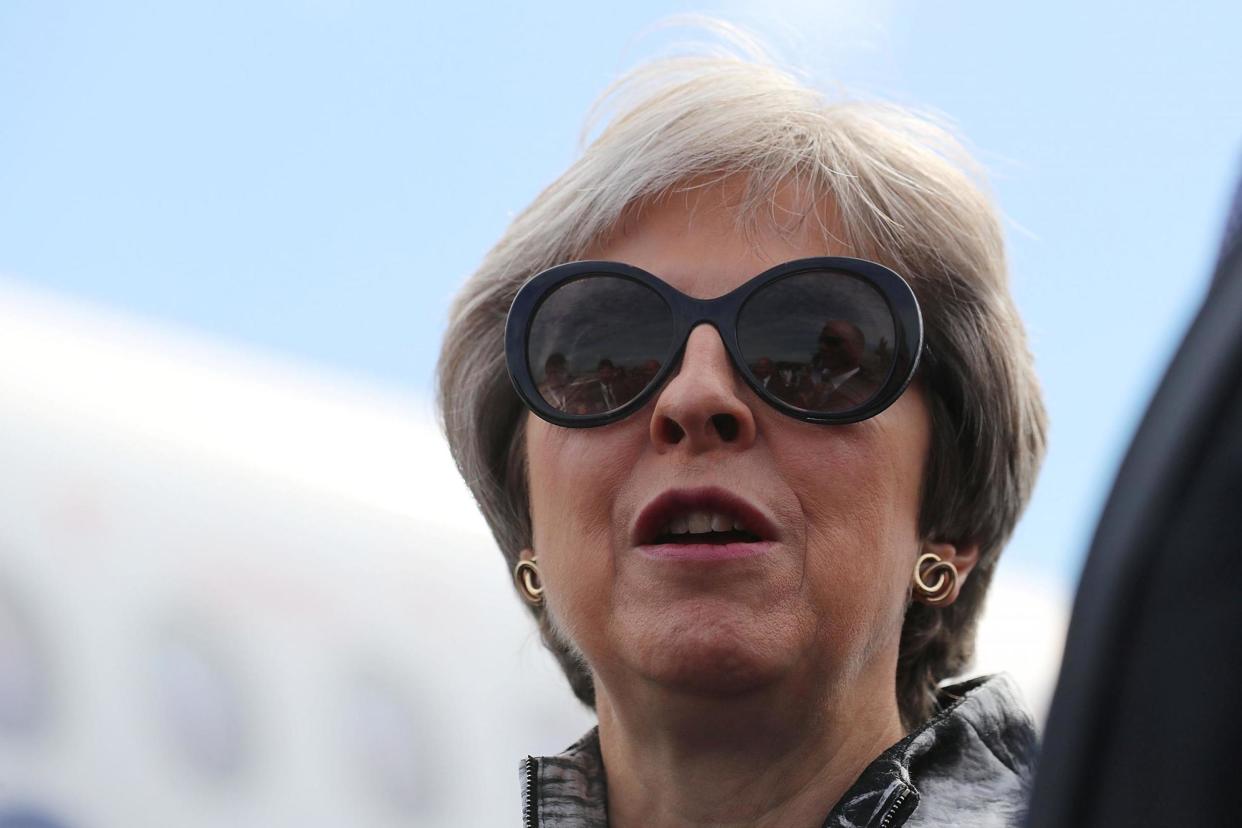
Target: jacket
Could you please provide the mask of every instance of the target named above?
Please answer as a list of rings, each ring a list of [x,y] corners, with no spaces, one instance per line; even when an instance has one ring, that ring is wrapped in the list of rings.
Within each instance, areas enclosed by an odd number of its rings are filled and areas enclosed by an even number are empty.
[[[977,678],[940,689],[940,712],[876,758],[862,773],[827,816],[822,828],[923,828],[933,826],[964,828],[1005,828],[1022,825],[1036,746],[1035,727],[1012,680],[1006,675]],[[607,828],[607,792],[597,728],[562,753],[551,757],[527,757],[521,764],[523,828]]]

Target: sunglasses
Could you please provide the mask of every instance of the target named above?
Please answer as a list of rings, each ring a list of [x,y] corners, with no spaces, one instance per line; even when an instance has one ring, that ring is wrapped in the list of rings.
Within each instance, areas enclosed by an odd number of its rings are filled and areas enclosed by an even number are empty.
[[[778,264],[723,296],[707,300],[689,297],[643,269],[616,262],[582,261],[555,266],[534,276],[518,291],[508,314],[505,337],[507,366],[514,388],[532,412],[553,424],[570,427],[602,426],[622,419],[644,406],[680,362],[690,330],[704,322],[716,328],[737,371],[760,398],[782,413],[811,423],[840,424],[857,422],[879,414],[900,396],[916,372],[923,344],[922,318],[914,292],[900,275],[877,263],[846,257],[814,257]]]

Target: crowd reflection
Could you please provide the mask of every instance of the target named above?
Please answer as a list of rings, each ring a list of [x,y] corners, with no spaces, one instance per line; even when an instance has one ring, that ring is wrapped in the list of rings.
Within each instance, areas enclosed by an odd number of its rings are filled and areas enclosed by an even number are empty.
[[[892,352],[887,340],[883,335],[870,351],[867,347],[866,336],[858,326],[846,320],[830,319],[823,324],[815,341],[814,350],[801,360],[761,356],[750,362],[749,367],[761,387],[779,400],[802,409],[818,411],[843,411],[865,403],[876,391],[886,375]],[[555,351],[544,361],[542,381],[538,383],[538,391],[553,408],[569,414],[584,415],[600,413],[618,408],[642,392],[660,370],[661,362],[652,359],[628,365],[609,356],[599,359],[593,371],[572,373],[566,355]]]
[[[599,360],[594,371],[576,375],[571,373],[565,356],[558,352],[550,355],[544,364],[544,380],[538,386],[539,392],[548,403],[561,412],[579,415],[600,413],[618,408],[636,396],[649,384],[660,369],[661,363],[653,358],[632,365],[618,364],[611,358],[606,357]]]
[[[845,320],[833,319],[824,323],[817,338],[815,351],[804,360],[774,360],[767,356],[758,357],[749,366],[761,386],[776,398],[802,409],[820,411],[843,411],[864,403],[877,389],[889,351],[886,340],[881,338],[874,352],[867,353],[865,335],[857,325]]]

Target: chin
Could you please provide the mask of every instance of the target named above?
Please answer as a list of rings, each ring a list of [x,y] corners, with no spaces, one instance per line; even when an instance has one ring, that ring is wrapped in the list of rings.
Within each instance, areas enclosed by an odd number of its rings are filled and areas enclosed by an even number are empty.
[[[689,606],[668,607],[639,619],[615,618],[619,650],[634,669],[650,681],[672,690],[707,697],[726,697],[746,694],[774,684],[798,662],[800,636],[793,634],[797,624],[783,623],[776,613],[770,611],[758,616],[746,608],[709,601],[698,601]]]

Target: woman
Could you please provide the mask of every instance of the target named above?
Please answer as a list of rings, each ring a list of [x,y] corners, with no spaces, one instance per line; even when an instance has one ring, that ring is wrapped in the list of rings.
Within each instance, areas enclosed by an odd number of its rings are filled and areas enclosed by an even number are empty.
[[[522,767],[525,825],[1008,826],[1019,821],[1034,742],[1031,722],[1004,676],[940,687],[969,663],[977,618],[999,554],[1029,496],[1043,451],[1045,417],[1021,326],[1007,290],[1001,233],[989,202],[971,180],[960,149],[941,129],[892,107],[830,103],[764,62],[718,57],[658,61],[628,76],[613,93],[617,114],[577,161],[518,217],[463,289],[454,307],[439,367],[440,407],[452,449],[543,632],[578,697],[597,712],[599,726],[561,756],[525,760]]]

